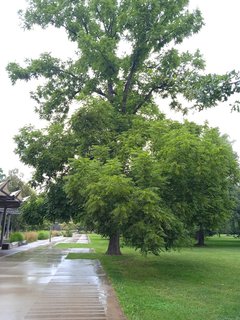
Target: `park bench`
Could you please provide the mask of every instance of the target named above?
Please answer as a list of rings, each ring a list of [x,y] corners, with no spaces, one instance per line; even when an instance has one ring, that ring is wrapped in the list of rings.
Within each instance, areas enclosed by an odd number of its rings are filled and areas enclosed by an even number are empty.
[[[2,244],[2,250],[8,250],[19,246],[19,243],[17,242],[11,242],[13,243],[9,242],[6,242]]]
[[[24,245],[28,244],[27,243],[27,241],[25,240],[17,242],[6,242],[2,244],[2,250],[7,250],[18,247]]]

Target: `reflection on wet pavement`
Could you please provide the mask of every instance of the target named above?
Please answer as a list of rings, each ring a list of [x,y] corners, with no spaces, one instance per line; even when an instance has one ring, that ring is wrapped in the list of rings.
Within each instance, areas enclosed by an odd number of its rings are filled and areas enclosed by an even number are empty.
[[[42,319],[47,320],[60,319],[71,320],[82,319],[89,320],[93,319],[98,320],[116,320],[124,319],[123,315],[117,303],[112,290],[108,283],[104,272],[98,260],[69,260],[65,259],[68,252],[75,252],[71,249],[67,250],[61,250],[51,246],[47,247],[41,247],[7,256],[0,258],[0,320],[7,320]]]
[[[70,252],[73,253],[89,253],[95,251],[93,249],[87,248],[71,248]]]

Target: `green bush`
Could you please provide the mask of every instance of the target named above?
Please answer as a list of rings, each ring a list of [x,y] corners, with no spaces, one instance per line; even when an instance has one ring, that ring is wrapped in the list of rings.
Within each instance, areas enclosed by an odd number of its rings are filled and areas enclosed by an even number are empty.
[[[49,238],[49,231],[39,231],[38,234],[38,240],[45,240]]]
[[[71,230],[64,230],[63,232],[63,236],[66,237],[72,237],[73,233],[73,231]]]
[[[24,236],[23,233],[19,232],[13,232],[15,233],[11,233],[10,236],[10,242],[19,242],[24,240]]]
[[[74,221],[69,221],[71,222],[61,224],[62,232],[63,236],[66,237],[72,237],[73,233],[77,231],[78,227],[79,226],[74,223],[72,222]]]

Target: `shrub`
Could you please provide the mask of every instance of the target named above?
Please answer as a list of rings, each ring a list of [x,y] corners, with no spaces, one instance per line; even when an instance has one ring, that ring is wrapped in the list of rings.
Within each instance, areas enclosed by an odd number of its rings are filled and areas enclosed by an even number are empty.
[[[69,223],[65,223],[61,225],[62,229],[62,235],[65,237],[72,237],[73,233],[76,232],[77,229],[77,225],[75,224],[71,221]]]
[[[10,236],[10,242],[19,242],[24,240],[24,236],[23,233],[19,232],[13,232],[15,233],[11,233]]]
[[[33,242],[38,240],[38,233],[34,231],[28,231],[30,232],[26,232],[24,233],[25,237],[25,240],[27,240],[27,242]]]
[[[61,236],[62,234],[62,232],[57,230],[52,230],[51,235],[53,236],[51,237]]]
[[[39,231],[38,234],[38,240],[45,240],[49,238],[49,231]]]
[[[66,237],[72,237],[73,233],[72,230],[64,230],[63,232],[63,236]]]

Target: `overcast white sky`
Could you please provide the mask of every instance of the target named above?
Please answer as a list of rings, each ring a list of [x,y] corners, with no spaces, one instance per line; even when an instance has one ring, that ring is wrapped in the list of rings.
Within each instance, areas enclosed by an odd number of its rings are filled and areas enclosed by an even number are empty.
[[[8,0],[1,3],[0,18],[0,41],[1,45],[0,56],[0,88],[1,92],[0,103],[0,139],[1,143],[0,152],[0,166],[5,173],[14,168],[19,168],[25,175],[26,179],[30,178],[30,174],[31,170],[22,164],[14,153],[15,146],[13,140],[13,136],[17,134],[19,129],[25,125],[31,123],[39,126],[38,116],[34,113],[34,101],[30,100],[29,91],[33,88],[33,84],[29,84],[24,82],[19,82],[13,87],[5,70],[7,63],[15,61],[20,63],[26,58],[37,58],[41,52],[52,52],[55,56],[66,58],[72,55],[74,48],[72,44],[68,42],[66,37],[63,33],[53,29],[45,31],[38,29],[31,31],[23,31],[20,27],[20,22],[17,13],[18,10],[26,6],[26,0]],[[207,71],[215,73],[223,73],[233,69],[240,70],[240,46],[239,41],[240,21],[239,17],[240,7],[240,0],[190,0],[190,5],[192,9],[197,7],[201,10],[205,20],[205,27],[201,30],[199,34],[184,42],[184,48],[193,51],[199,48],[205,58],[207,65]],[[191,114],[187,117],[201,124],[207,119],[211,126],[215,126],[219,127],[222,133],[227,133],[234,142],[233,147],[240,155],[240,113],[231,113],[227,103],[213,109],[199,113]],[[181,115],[171,112],[169,115],[174,118],[180,120],[184,119]]]

